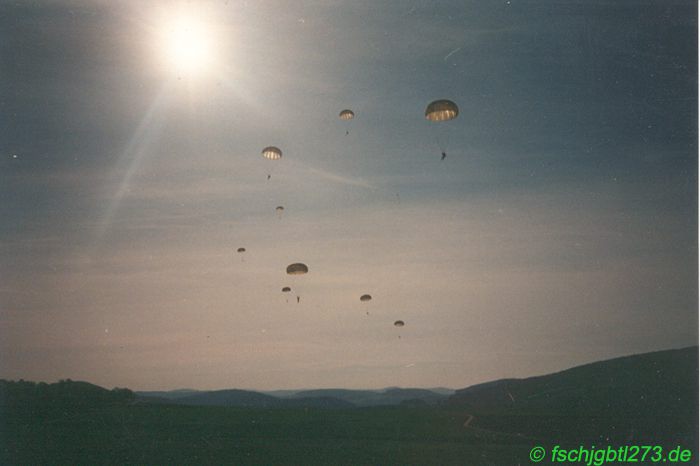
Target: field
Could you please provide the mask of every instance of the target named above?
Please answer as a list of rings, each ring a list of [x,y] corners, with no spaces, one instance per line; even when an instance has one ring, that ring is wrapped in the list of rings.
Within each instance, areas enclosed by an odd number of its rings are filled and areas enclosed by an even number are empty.
[[[288,409],[273,410],[237,408],[148,405],[103,407],[75,412],[50,409],[32,413],[15,412],[5,419],[2,435],[2,464],[335,464],[467,464],[496,465],[526,463],[532,442],[515,436],[493,435],[463,427],[466,416],[444,408],[418,407],[380,407],[348,410]]]

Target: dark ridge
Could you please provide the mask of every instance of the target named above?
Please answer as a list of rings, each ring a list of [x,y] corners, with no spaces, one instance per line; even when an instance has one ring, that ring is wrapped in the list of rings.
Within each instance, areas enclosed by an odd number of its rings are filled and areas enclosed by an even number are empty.
[[[177,390],[163,391],[137,391],[134,393],[138,396],[149,397],[158,397],[168,399],[175,399],[196,394],[202,391],[191,389],[175,389]]]
[[[85,382],[66,379],[56,383],[32,382],[22,380],[18,381],[0,380],[0,409],[20,409],[68,408],[73,409],[87,407],[92,407],[111,404],[125,404],[132,403],[135,399],[134,393],[128,389],[116,388],[110,390]]]
[[[171,400],[176,404],[203,406],[226,406],[251,407],[272,408],[281,406],[280,400],[274,397],[256,392],[243,390],[231,389],[197,393]]]
[[[340,399],[360,407],[397,405],[409,400],[421,400],[429,404],[436,404],[446,398],[446,396],[426,389],[396,388],[389,388],[382,391],[366,390],[330,389],[302,390],[294,394],[289,398],[330,397]]]
[[[698,346],[624,357],[579,366],[553,374],[523,379],[504,379],[459,390],[447,400],[449,406],[458,407],[475,416],[472,426],[486,429],[552,439],[587,439],[609,442],[609,438],[621,441],[669,439],[695,441],[697,428],[698,360]]]

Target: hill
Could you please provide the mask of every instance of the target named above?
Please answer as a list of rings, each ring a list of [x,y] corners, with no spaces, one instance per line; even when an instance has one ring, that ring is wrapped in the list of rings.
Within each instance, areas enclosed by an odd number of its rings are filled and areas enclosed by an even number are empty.
[[[352,403],[336,398],[328,396],[319,396],[309,397],[303,396],[292,398],[280,398],[258,392],[234,389],[205,391],[197,391],[193,393],[176,395],[172,392],[138,392],[138,401],[154,404],[172,404],[194,406],[211,406],[272,409],[313,407],[330,409],[356,407]]]
[[[201,406],[228,406],[251,407],[257,407],[266,408],[279,407],[280,404],[278,399],[274,397],[251,391],[231,389],[221,390],[201,392],[171,400],[177,404]]]
[[[47,408],[56,409],[76,409],[114,404],[126,404],[134,401],[135,395],[129,389],[115,388],[110,390],[85,382],[67,379],[51,384],[42,382],[14,381],[0,380],[0,411],[12,410],[41,409]]]
[[[182,398],[188,396],[193,395],[200,392],[199,390],[189,389],[176,389],[178,390],[162,391],[137,391],[133,392],[140,397],[158,398],[169,399],[167,400]]]
[[[433,405],[446,399],[446,395],[441,394],[425,389],[388,388],[383,390],[318,389],[297,391],[291,390],[272,391],[264,393],[252,391],[232,389],[211,391],[196,391],[178,390],[167,392],[158,391],[144,392],[136,392],[140,401],[145,402],[164,404],[175,404],[199,406],[226,406],[272,408],[301,407],[343,408],[397,405],[408,402]]]
[[[338,389],[325,389],[305,390],[294,393],[289,398],[301,398],[330,397],[345,401],[359,407],[380,406],[384,406],[397,405],[407,401],[422,401],[428,404],[436,404],[440,401],[445,400],[447,396],[425,389],[401,388],[389,388],[382,390],[360,390]]]
[[[523,379],[503,379],[458,390],[448,401],[434,405],[407,400],[397,405],[346,409],[316,409],[308,403],[345,408],[347,401],[323,396],[328,391],[310,391],[317,396],[280,399],[254,392],[227,390],[187,395],[189,405],[177,404],[160,395],[165,404],[132,402],[132,393],[124,389],[108,390],[83,382],[64,381],[58,384],[37,384],[30,382],[0,382],[0,464],[442,464],[504,465],[529,464],[529,453],[534,445],[571,447],[586,446],[659,445],[697,449],[697,388],[698,364],[697,347],[632,356],[580,366],[557,373]],[[424,394],[410,390],[389,388],[381,391],[329,391],[337,396],[378,394],[405,397]],[[217,403],[248,403],[244,407],[211,405]]]
[[[472,386],[458,391],[447,400],[450,406],[464,410],[475,417],[469,425],[474,427],[541,438],[581,440],[587,439],[610,442],[612,438],[626,442],[643,440],[658,441],[662,438],[680,442],[693,440],[697,429],[698,363],[698,347],[664,351],[618,358],[584,365],[553,374],[523,379],[505,379]]]

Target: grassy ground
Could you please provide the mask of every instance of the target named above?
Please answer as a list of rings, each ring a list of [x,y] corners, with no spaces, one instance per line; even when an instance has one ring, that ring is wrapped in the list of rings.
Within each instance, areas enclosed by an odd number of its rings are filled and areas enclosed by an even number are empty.
[[[503,436],[465,429],[463,425],[466,415],[439,408],[382,407],[346,410],[323,410],[303,409],[267,410],[232,408],[134,405],[109,407],[77,411],[46,410],[39,412],[9,412],[2,423],[0,463],[5,464],[91,464],[170,464],[337,464],[360,465],[364,464],[441,465],[460,464],[485,465],[528,464],[528,452],[534,443],[512,436]]]

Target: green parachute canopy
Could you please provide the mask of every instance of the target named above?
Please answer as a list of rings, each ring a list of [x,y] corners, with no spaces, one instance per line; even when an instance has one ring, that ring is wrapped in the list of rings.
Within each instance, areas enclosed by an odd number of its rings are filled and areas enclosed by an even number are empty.
[[[302,275],[308,273],[308,266],[302,263],[293,263],[288,266],[286,270],[287,274],[292,275]]]
[[[454,119],[458,116],[459,112],[457,104],[449,100],[437,100],[429,103],[425,111],[425,118],[435,122],[446,121]]]

